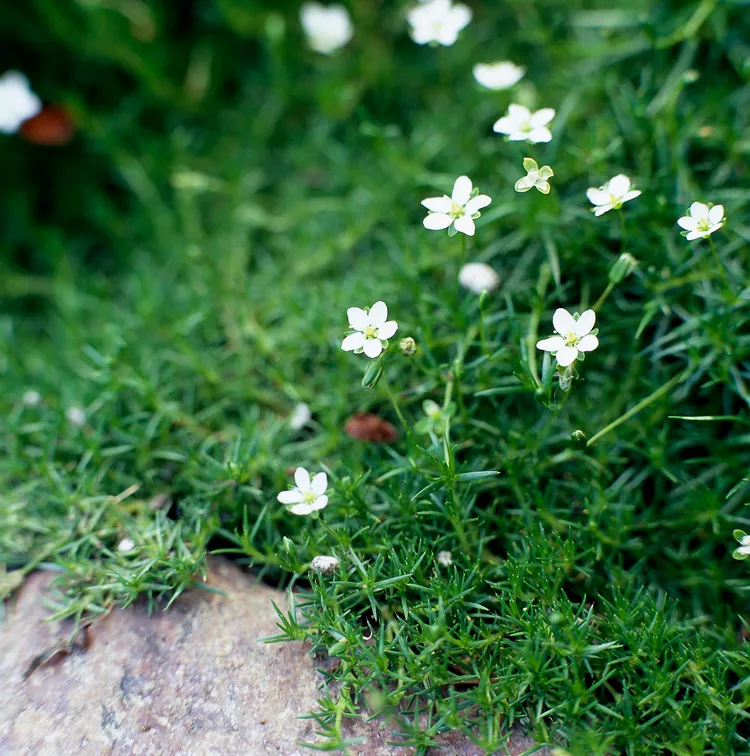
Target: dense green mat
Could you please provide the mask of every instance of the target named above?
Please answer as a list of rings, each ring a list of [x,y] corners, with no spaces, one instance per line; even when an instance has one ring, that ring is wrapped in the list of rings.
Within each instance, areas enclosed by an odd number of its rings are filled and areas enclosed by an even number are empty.
[[[398,713],[399,741],[425,749],[440,731],[462,728],[488,753],[497,752],[514,722],[576,756],[750,753],[747,564],[733,559],[735,529],[750,531],[750,291],[749,287],[750,13],[742,0],[473,2],[474,18],[451,47],[418,46],[408,37],[403,2],[350,1],[355,39],[332,57],[308,51],[298,26],[298,3],[242,0],[29,0],[1,13],[2,69],[22,69],[42,98],[68,106],[80,127],[67,147],[39,147],[12,135],[0,138],[2,246],[0,525],[0,592],[7,597],[22,574],[40,566],[59,571],[57,615],[83,618],[144,598],[158,611],[201,578],[212,550],[231,554],[276,586],[297,586],[297,616],[280,614],[281,638],[305,639],[342,660],[330,675],[342,683],[316,715],[332,749],[344,748],[340,722],[364,706],[373,714]],[[555,308],[582,312],[603,298],[615,261],[626,251],[639,263],[596,307],[599,345],[578,367],[580,377],[564,392],[535,342],[551,335]],[[369,358],[341,351],[349,306],[368,307],[383,299],[400,327],[386,352],[385,377],[368,390],[361,385]],[[491,197],[472,238],[424,229],[422,199],[447,193],[462,173]],[[556,109],[551,143],[507,142],[491,128],[511,102]],[[328,505],[315,516],[295,516],[276,500],[297,465],[328,473]],[[724,205],[727,223],[707,240],[686,241],[675,222],[695,200]],[[506,58],[527,67],[526,76],[510,91],[490,92],[473,81],[472,65]],[[597,218],[585,193],[623,172],[643,194]],[[354,440],[343,429],[352,414],[367,411],[391,422],[402,436],[392,445]],[[500,274],[500,288],[482,299],[458,285],[458,269],[468,260],[487,262]],[[514,192],[526,155],[555,170],[550,194]],[[332,576],[308,570],[315,555],[335,555],[341,562]],[[288,419],[300,401],[312,408],[312,422],[296,431]],[[417,354],[402,355],[398,340],[414,337]],[[426,399],[446,409],[431,419],[424,412]]]

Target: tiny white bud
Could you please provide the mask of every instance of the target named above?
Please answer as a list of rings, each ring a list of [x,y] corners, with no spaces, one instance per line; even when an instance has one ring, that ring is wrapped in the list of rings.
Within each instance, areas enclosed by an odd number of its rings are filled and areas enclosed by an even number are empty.
[[[135,544],[133,540],[127,537],[122,539],[118,545],[117,550],[121,553],[127,553],[131,551],[135,548]]]
[[[86,422],[86,415],[83,409],[77,406],[70,406],[65,412],[65,416],[70,424],[76,427],[82,427]]]
[[[294,430],[299,430],[306,426],[312,418],[312,414],[309,406],[306,403],[302,402],[297,404],[289,418],[288,421],[289,426]]]
[[[338,558],[331,556],[317,556],[313,558],[310,567],[310,569],[322,575],[328,575],[333,574],[341,562]]]
[[[452,552],[444,550],[439,552],[437,556],[437,560],[441,565],[445,567],[449,567],[453,565]]]
[[[41,396],[39,392],[35,390],[29,390],[24,393],[22,400],[25,406],[37,406],[41,400]]]
[[[489,265],[479,262],[472,262],[464,265],[459,272],[459,283],[466,288],[471,291],[478,294],[485,290],[490,292],[495,290],[499,287],[500,281],[499,275]]]

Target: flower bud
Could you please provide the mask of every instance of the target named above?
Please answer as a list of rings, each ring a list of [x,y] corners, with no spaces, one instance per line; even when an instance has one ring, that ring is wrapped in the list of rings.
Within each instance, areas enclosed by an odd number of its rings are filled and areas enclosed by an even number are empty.
[[[289,538],[285,536],[282,540],[282,545],[283,549],[288,555],[292,556],[296,554],[296,546],[293,541]]]
[[[384,372],[382,361],[378,360],[379,361],[374,361],[369,364],[362,378],[362,386],[366,389],[370,389],[377,385]]]
[[[417,350],[417,345],[415,340],[411,337],[407,337],[399,341],[399,347],[401,351],[404,355],[410,356],[414,354]]]
[[[638,261],[633,256],[628,253],[623,253],[611,267],[608,275],[609,281],[615,284],[619,283],[630,275],[638,265]]]
[[[329,575],[334,573],[340,563],[339,559],[333,556],[315,556],[310,565],[310,569],[315,572],[322,575]]]
[[[570,438],[572,443],[575,448],[580,450],[586,448],[587,441],[586,436],[584,432],[580,430],[576,430],[571,433]]]

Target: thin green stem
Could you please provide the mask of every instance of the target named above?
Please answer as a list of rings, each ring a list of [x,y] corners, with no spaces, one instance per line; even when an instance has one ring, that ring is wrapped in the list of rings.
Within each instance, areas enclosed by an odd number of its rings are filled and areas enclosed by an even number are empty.
[[[708,239],[710,248],[716,265],[722,277],[725,287],[730,294],[733,294],[728,277],[726,268],[718,255],[712,236],[708,235]]]
[[[627,235],[627,231],[625,219],[624,214],[622,208],[618,208],[618,213],[620,221],[621,237],[621,245],[620,250],[621,254],[624,253]]]
[[[592,307],[595,312],[601,307],[615,286],[614,282],[610,281],[602,294]]]
[[[670,391],[675,386],[687,377],[687,370],[675,376],[669,381],[643,400],[639,402],[621,416],[601,430],[588,440],[587,447],[591,447],[597,440],[616,428],[636,414],[648,406],[654,401]]]
[[[544,300],[546,289],[550,279],[551,273],[549,265],[545,263],[541,266],[536,288],[536,294],[538,301],[537,306],[533,309],[530,317],[528,334],[526,340],[526,345],[527,359],[529,371],[537,387],[542,385],[537,373],[537,365],[536,346],[539,324],[542,312],[544,308]]]
[[[387,369],[385,369],[383,373],[382,380],[385,390],[400,421],[408,437],[411,436],[411,428],[407,422],[396,397],[391,388],[387,373]]]

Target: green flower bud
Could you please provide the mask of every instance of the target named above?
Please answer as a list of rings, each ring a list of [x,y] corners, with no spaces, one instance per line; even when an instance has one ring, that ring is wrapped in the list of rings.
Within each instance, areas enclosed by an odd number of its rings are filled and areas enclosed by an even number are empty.
[[[638,261],[633,256],[628,253],[623,253],[613,265],[611,266],[608,277],[612,283],[617,284],[629,276],[635,269],[638,265]]]
[[[370,363],[362,378],[362,384],[363,388],[368,389],[375,387],[381,378],[384,372],[384,367],[382,361],[378,360]]]
[[[570,438],[572,443],[575,448],[581,450],[586,448],[586,444],[587,440],[584,432],[580,430],[576,430],[571,433]]]
[[[414,354],[417,350],[417,345],[415,340],[411,337],[407,337],[400,340],[399,345],[401,352],[405,355],[410,356]]]

